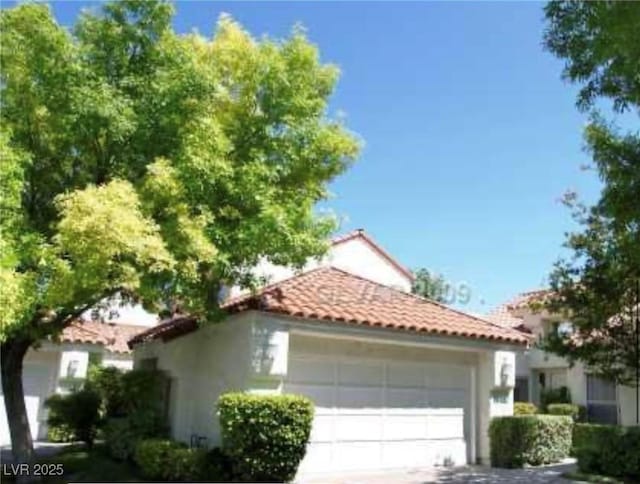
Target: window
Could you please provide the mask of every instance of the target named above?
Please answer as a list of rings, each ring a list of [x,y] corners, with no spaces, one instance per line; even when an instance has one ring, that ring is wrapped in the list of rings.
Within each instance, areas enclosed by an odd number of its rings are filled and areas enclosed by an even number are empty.
[[[617,402],[616,386],[614,382],[592,375],[587,375],[587,417],[589,422],[605,424],[617,424],[618,419]]]
[[[529,401],[529,381],[528,377],[516,377],[514,392],[514,401],[521,402],[525,402]]]

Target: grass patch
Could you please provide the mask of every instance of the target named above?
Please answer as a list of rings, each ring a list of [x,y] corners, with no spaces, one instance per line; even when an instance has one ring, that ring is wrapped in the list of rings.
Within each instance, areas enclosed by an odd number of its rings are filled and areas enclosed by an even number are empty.
[[[611,484],[623,484],[626,482],[632,482],[630,481],[625,481],[615,478],[605,476],[601,475],[584,473],[577,471],[573,472],[569,472],[562,474],[562,477],[575,481],[594,483]]]
[[[103,445],[97,445],[90,450],[84,447],[71,447],[54,456],[40,460],[41,463],[62,464],[64,469],[64,476],[49,476],[43,481],[49,484],[56,484],[71,481],[77,482],[143,482],[136,469],[131,463],[114,461],[107,453]]]

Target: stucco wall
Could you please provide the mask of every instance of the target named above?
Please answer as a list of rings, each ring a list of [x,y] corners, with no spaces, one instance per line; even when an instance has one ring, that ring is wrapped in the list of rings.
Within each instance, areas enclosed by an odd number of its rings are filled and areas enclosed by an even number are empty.
[[[411,280],[377,251],[372,248],[370,244],[359,238],[355,238],[330,247],[327,255],[321,260],[310,260],[302,270],[307,271],[322,266],[332,266],[360,276],[387,286],[393,287],[408,292],[411,288]],[[261,261],[253,271],[256,276],[266,278],[271,284],[293,276],[296,272],[289,267],[276,266],[266,261]],[[247,291],[237,287],[232,287],[229,295],[233,297]]]
[[[222,323],[212,324],[188,335],[172,340],[166,343],[155,342],[136,347],[134,354],[134,366],[145,358],[157,358],[157,367],[167,372],[171,379],[170,422],[173,438],[189,443],[193,435],[208,438],[208,445],[217,445],[219,441],[219,428],[214,406],[220,394],[227,391],[244,389],[250,359],[249,354],[249,347],[252,313],[245,313],[228,318]]]
[[[145,358],[157,358],[157,365],[172,377],[170,412],[173,437],[189,443],[193,435],[206,436],[208,445],[217,445],[220,441],[218,422],[215,413],[215,403],[222,392],[240,390],[258,393],[280,393],[286,376],[288,352],[319,352],[325,355],[384,358],[391,360],[432,362],[445,368],[441,377],[446,378],[446,365],[464,366],[469,370],[469,392],[473,416],[469,424],[473,426],[476,437],[472,443],[475,455],[487,460],[489,453],[487,431],[491,416],[512,414],[512,387],[514,374],[510,375],[508,386],[499,388],[502,377],[500,369],[507,359],[513,374],[515,354],[490,345],[464,340],[437,347],[438,338],[414,337],[396,341],[375,331],[363,332],[383,339],[365,338],[360,341],[350,335],[344,336],[344,326],[331,327],[327,335],[320,337],[295,320],[250,311],[230,318],[222,323],[205,328],[166,343],[155,342],[136,347],[134,354],[136,363]],[[434,341],[433,347],[419,346],[421,342]]]

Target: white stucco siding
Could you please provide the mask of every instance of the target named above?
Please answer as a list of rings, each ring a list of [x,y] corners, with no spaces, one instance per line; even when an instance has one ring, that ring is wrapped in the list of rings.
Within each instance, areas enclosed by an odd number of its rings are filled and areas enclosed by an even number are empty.
[[[108,351],[104,351],[102,355],[102,359],[101,366],[106,367],[113,367],[117,368],[121,370],[128,371],[133,368],[133,355],[129,353],[116,353]]]
[[[209,445],[218,445],[220,441],[218,420],[216,414],[215,405],[219,396],[225,392],[246,389],[246,379],[250,361],[249,350],[252,312],[230,317],[222,323],[212,324],[188,335],[174,339],[166,343],[155,342],[135,347],[134,360],[137,364],[144,358],[157,358],[157,368],[166,371],[172,380],[169,409],[171,430],[174,438],[189,443],[192,436],[205,437]]]
[[[33,440],[46,438],[46,410],[43,402],[55,391],[58,373],[60,354],[56,351],[51,351],[47,348],[42,348],[38,350],[29,350],[25,357],[23,365],[23,383],[27,413]],[[10,436],[4,401],[4,397],[0,392],[0,446],[10,445]]]
[[[410,277],[396,266],[367,242],[361,238],[354,238],[332,246],[322,260],[310,259],[301,272],[308,271],[320,267],[332,266],[381,284],[408,292],[411,290],[412,281]],[[269,283],[275,283],[294,276],[297,272],[289,267],[277,266],[263,259],[256,267],[253,272],[258,277],[264,278]],[[236,286],[231,288],[229,296],[234,297],[247,291]]]

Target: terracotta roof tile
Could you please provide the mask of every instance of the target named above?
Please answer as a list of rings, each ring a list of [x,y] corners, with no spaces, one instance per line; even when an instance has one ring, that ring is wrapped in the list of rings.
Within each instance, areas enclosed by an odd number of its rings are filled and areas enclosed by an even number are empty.
[[[529,338],[520,332],[507,328],[420,297],[396,290],[332,267],[322,267],[265,287],[256,294],[241,296],[224,303],[223,308],[232,313],[248,310],[256,310],[321,321],[392,329],[420,333],[499,341],[518,344],[528,344]],[[196,329],[198,325],[189,317],[181,317],[165,322],[138,335],[130,341],[130,345],[158,338],[165,341]]]
[[[106,350],[117,353],[128,353],[131,351],[127,343],[131,338],[147,329],[141,326],[116,323],[105,323],[94,321],[79,320],[66,327],[63,331],[60,337],[60,341],[70,343],[75,343],[96,344],[105,346]]]

